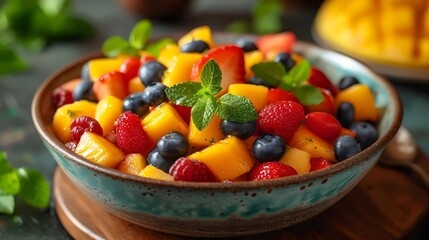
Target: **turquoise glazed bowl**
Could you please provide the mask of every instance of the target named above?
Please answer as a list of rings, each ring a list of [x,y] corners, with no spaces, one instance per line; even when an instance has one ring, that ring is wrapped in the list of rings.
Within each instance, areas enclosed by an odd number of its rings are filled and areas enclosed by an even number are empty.
[[[51,92],[61,84],[79,76],[83,64],[91,58],[102,57],[99,52],[83,58],[54,74],[41,85],[34,97],[32,108],[32,116],[37,130],[50,153],[67,175],[82,191],[112,214],[133,223],[155,230],[174,234],[190,236],[235,236],[255,234],[284,228],[304,221],[320,213],[333,205],[351,191],[376,163],[385,147],[394,136],[400,126],[402,118],[402,106],[398,96],[391,84],[360,63],[346,56],[303,42],[298,42],[295,47],[295,51],[301,54],[322,70],[332,81],[337,81],[344,75],[355,75],[364,83],[370,86],[375,93],[377,106],[382,110],[382,117],[378,127],[380,137],[373,145],[356,155],[325,169],[306,174],[264,181],[250,182],[211,183],[171,182],[143,178],[122,173],[113,169],[102,167],[79,156],[65,147],[54,135],[50,128],[54,110],[51,104]]]

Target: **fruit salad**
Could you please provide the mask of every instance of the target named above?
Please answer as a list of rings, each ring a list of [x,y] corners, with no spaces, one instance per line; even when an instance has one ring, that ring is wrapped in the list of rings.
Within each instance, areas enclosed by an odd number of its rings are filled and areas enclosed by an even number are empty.
[[[345,76],[335,84],[319,69],[293,50],[296,39],[294,33],[288,32],[250,38],[238,38],[235,43],[216,43],[209,26],[202,26],[194,29],[177,40],[165,39],[152,43],[145,42],[150,36],[151,24],[145,20],[136,25],[131,33],[129,42],[119,37],[108,39],[103,46],[105,57],[89,60],[82,68],[81,76],[62,84],[52,93],[53,105],[56,110],[52,122],[52,128],[55,135],[70,150],[92,162],[125,173],[148,178],[170,181],[214,182],[254,181],[285,177],[320,170],[347,159],[368,147],[378,139],[376,125],[380,117],[372,91],[355,76]]]

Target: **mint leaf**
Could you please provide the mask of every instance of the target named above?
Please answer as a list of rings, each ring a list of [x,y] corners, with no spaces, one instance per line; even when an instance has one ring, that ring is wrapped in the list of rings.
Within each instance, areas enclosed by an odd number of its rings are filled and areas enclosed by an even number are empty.
[[[138,50],[142,50],[144,47],[152,32],[152,23],[148,20],[145,19],[140,21],[133,27],[129,36],[129,42],[132,47]]]
[[[310,77],[311,70],[311,66],[309,62],[307,60],[303,59],[303,60],[293,66],[287,74],[287,77],[283,79],[289,84],[293,86],[298,86],[300,85]]]
[[[0,192],[0,213],[12,214],[14,210],[15,206],[15,202],[14,197],[13,195],[2,195]]]
[[[220,87],[222,78],[222,73],[218,65],[214,59],[210,59],[204,66],[201,73],[201,84],[203,88],[206,88],[210,90],[210,93],[215,94],[219,93],[221,89]]]
[[[309,85],[304,85],[297,87],[292,90],[294,94],[299,100],[302,104],[307,105],[315,105],[321,103],[323,100],[323,96],[319,89],[316,87]]]
[[[282,24],[281,19],[283,8],[282,4],[280,0],[259,0],[254,6],[252,14],[253,20],[253,29],[255,33],[260,34],[266,34],[280,32],[282,28]]]
[[[194,96],[202,89],[201,84],[202,83],[196,82],[185,82],[177,84],[176,84],[164,90],[167,96],[167,98],[176,104],[182,106],[187,106],[189,107],[195,105],[198,100],[199,99]]]
[[[144,50],[148,52],[153,55],[153,56],[158,57],[161,50],[165,47],[170,44],[174,44],[175,43],[173,39],[169,38],[164,38],[154,42],[153,42],[145,46]]]
[[[219,98],[220,103],[216,112],[219,117],[226,120],[234,122],[249,122],[258,119],[258,114],[250,100],[243,96],[238,96],[230,94],[226,94]]]
[[[233,22],[227,25],[226,30],[230,32],[241,34],[248,32],[249,32],[251,27],[247,21],[243,20],[239,20],[234,22]]]
[[[40,208],[44,208],[49,205],[50,195],[50,187],[47,181],[41,173],[35,170],[30,169],[26,168],[19,168],[17,171],[20,182],[20,187],[21,185],[20,191],[18,195],[28,204],[34,207]]]
[[[7,172],[14,169],[13,168],[8,162],[7,159],[7,154],[5,152],[1,152],[0,150],[0,174],[4,172]]]
[[[139,56],[138,51],[133,48],[132,47],[125,39],[120,36],[112,36],[105,41],[102,46],[102,51],[105,56],[110,57],[115,57],[121,54],[128,53],[131,55],[135,56]]]
[[[215,111],[217,107],[217,103],[216,102],[217,100],[215,96],[207,96],[207,97],[199,99],[196,104],[192,107],[191,114],[193,123],[194,123],[198,130],[200,130],[200,131],[206,127],[210,122],[214,115]]]
[[[7,171],[3,170],[0,170],[0,192],[4,193],[0,195],[6,194],[4,195],[13,195],[17,194],[20,190],[20,182],[15,169],[11,169]]]
[[[260,78],[265,82],[273,86],[277,86],[283,81],[283,77],[286,75],[286,71],[284,67],[281,63],[277,62],[262,62],[252,66],[251,69],[255,75],[256,76]]]
[[[38,1],[39,5],[40,9],[41,8],[43,12],[49,15],[57,15],[61,13],[63,13],[67,11],[70,4],[70,0],[40,0]]]

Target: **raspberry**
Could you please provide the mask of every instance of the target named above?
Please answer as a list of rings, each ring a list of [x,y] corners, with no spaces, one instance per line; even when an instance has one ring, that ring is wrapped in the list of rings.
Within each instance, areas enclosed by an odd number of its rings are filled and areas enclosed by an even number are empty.
[[[61,87],[57,87],[59,88],[54,89],[52,94],[53,102],[55,109],[57,109],[62,106],[73,102],[73,93]]]
[[[153,146],[153,144],[147,134],[144,130],[140,120],[139,116],[133,113],[127,111],[122,113],[115,123],[116,142],[119,147],[125,154],[134,153],[139,153],[146,156]]]
[[[263,132],[268,133],[273,133],[279,136],[287,143],[293,135],[303,119],[304,119],[304,109],[301,104],[291,101],[282,101],[278,102],[272,103],[263,108],[259,114],[258,125]]]
[[[190,159],[185,157],[180,157],[182,158],[177,159],[168,172],[174,177],[174,180],[179,181],[204,182],[212,182],[216,181],[215,177],[205,163],[195,160]]]
[[[290,166],[277,162],[271,161],[273,162],[265,162],[258,165],[252,168],[250,172],[249,171],[248,179],[252,181],[257,180],[264,180],[277,178],[289,176],[298,174],[296,170]]]
[[[77,142],[79,142],[82,135],[85,131],[89,131],[97,134],[103,136],[103,130],[101,126],[98,122],[98,121],[91,117],[87,116],[81,116],[73,120],[70,126],[71,136],[72,141]]]

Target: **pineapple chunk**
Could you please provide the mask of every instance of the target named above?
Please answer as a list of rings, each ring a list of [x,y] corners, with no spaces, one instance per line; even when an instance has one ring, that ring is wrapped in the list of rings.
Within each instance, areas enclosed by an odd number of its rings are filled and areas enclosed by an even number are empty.
[[[188,137],[189,143],[191,147],[196,148],[208,146],[220,140],[225,138],[225,137],[220,128],[221,119],[215,114],[210,122],[205,128],[200,131],[195,125],[193,122],[192,118],[191,118],[189,126],[189,132]]]
[[[173,181],[174,179],[172,176],[165,172],[159,169],[152,165],[148,165],[140,172],[140,176],[153,179],[164,180],[169,181]]]
[[[250,100],[258,113],[260,111],[267,105],[267,98],[269,89],[265,86],[249,84],[231,84],[229,87],[228,91],[230,94],[239,96],[243,96]]]
[[[305,151],[301,150],[297,148],[290,147],[288,146],[283,156],[279,161],[279,162],[290,166],[294,168],[298,173],[299,174],[307,173],[309,172],[311,168],[311,164],[310,162],[311,158],[311,154]]]
[[[98,121],[101,126],[103,130],[104,135],[106,135],[113,131],[114,127],[114,122],[118,119],[121,114],[123,109],[122,105],[122,100],[116,97],[109,95],[99,101],[96,107],[95,115],[95,119]]]
[[[117,165],[117,170],[126,173],[135,175],[139,175],[143,169],[147,166],[147,162],[145,158],[141,154],[137,153],[133,153],[125,156],[125,159],[119,163],[118,167]]]
[[[125,157],[122,151],[115,145],[103,137],[97,134],[86,131],[82,136],[78,144],[77,144],[75,152],[85,158],[93,162],[105,167],[112,168],[116,168],[117,166]]]

